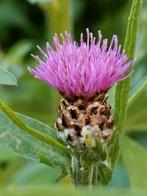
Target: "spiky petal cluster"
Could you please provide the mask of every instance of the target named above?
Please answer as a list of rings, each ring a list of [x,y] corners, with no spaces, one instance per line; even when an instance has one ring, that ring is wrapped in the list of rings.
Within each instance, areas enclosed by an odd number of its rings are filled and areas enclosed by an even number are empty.
[[[116,35],[113,36],[109,46],[107,39],[102,40],[102,35],[100,31],[98,33],[98,40],[91,34],[87,28],[87,39],[85,42],[83,39],[83,34],[81,34],[80,39],[80,44],[78,45],[76,41],[74,41],[69,33],[65,32],[64,36],[61,34],[62,41],[61,44],[58,37],[56,34],[53,38],[54,47],[52,48],[47,42],[46,47],[46,51],[44,51],[38,46],[39,50],[43,56],[43,61],[37,55],[33,56],[38,63],[35,69],[29,68],[30,72],[37,78],[44,81],[49,85],[68,95],[81,96],[85,96],[101,92],[107,91],[113,84],[124,79],[129,76],[126,73],[129,67],[132,65],[132,61],[129,61],[127,56],[121,51],[121,47],[118,43],[118,39]]]

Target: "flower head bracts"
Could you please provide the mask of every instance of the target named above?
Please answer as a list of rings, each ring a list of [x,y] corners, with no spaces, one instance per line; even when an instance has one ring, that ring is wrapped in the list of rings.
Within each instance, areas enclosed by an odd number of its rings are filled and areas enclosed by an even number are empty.
[[[53,49],[47,42],[45,52],[38,46],[39,50],[44,57],[42,61],[37,55],[33,56],[38,63],[35,69],[29,67],[29,71],[37,78],[44,81],[51,86],[68,95],[81,96],[85,96],[101,92],[107,91],[113,84],[124,79],[129,76],[127,72],[133,61],[129,61],[127,56],[121,50],[121,46],[118,45],[118,39],[116,35],[113,36],[109,46],[108,45],[108,40],[106,39],[102,40],[102,35],[100,31],[98,33],[98,42],[91,32],[87,29],[87,38],[86,43],[83,38],[83,34],[81,34],[80,39],[80,46],[74,41],[69,33],[65,32],[64,36],[61,33],[62,43],[60,43],[57,35],[55,34],[53,41],[54,45]]]

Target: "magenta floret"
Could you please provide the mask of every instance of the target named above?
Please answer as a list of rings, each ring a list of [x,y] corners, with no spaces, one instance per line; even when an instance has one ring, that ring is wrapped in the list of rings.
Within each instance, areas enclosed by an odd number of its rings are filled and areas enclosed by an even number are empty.
[[[107,39],[102,40],[102,35],[100,31],[98,33],[98,42],[91,32],[87,29],[87,39],[85,42],[83,39],[83,34],[81,34],[80,39],[80,44],[73,40],[70,33],[65,32],[63,36],[61,33],[62,42],[60,43],[58,36],[55,34],[53,38],[54,47],[51,47],[47,42],[46,47],[46,51],[43,51],[38,45],[37,47],[43,56],[43,61],[36,55],[32,55],[38,63],[35,68],[29,68],[29,70],[34,77],[38,78],[54,88],[69,95],[81,96],[85,96],[105,91],[112,87],[113,84],[124,79],[129,76],[128,71],[129,67],[132,65],[133,61],[128,60],[128,57],[121,51],[121,47],[118,43],[118,39],[116,35],[113,36],[109,46]]]

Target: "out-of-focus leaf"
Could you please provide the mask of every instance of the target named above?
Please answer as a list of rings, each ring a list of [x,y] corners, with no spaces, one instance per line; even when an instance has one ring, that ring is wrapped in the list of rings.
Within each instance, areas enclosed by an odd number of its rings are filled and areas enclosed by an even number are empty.
[[[32,47],[32,43],[28,40],[23,40],[21,41],[20,41],[13,45],[6,54],[5,54],[3,59],[2,60],[2,65],[5,67],[9,67],[15,64],[20,64],[22,62],[22,58],[26,55],[31,48]]]
[[[57,102],[56,94],[54,89],[50,88],[46,85],[39,81],[35,80],[34,80],[32,76],[31,79],[27,78],[20,79],[20,81],[21,85],[19,87],[6,92],[4,88],[1,89],[0,98],[11,104],[11,107],[14,107],[16,111],[19,111],[24,113],[27,115],[31,116],[40,120],[41,121],[45,122],[50,125],[54,126],[55,121],[57,116],[57,110],[59,103],[59,101]]]
[[[113,171],[112,179],[111,180],[108,185],[109,187],[122,188],[122,187],[129,188],[129,180],[127,172],[124,166],[120,161],[117,165],[117,166]]]
[[[129,178],[131,187],[134,188],[146,188],[147,186],[147,153],[141,146],[131,139],[126,136],[125,136],[121,138],[120,147],[121,145],[121,155],[125,166],[128,173]]]
[[[14,75],[8,71],[2,68],[0,68],[0,86],[1,84],[4,85],[17,85],[17,81]]]
[[[147,76],[145,77],[140,81],[138,85],[136,85],[136,86],[132,91],[130,94],[132,95],[129,97],[128,104],[128,108],[132,105],[141,94],[144,90],[147,85]]]
[[[126,118],[127,111],[127,107],[128,99],[130,88],[130,77],[124,81],[117,84],[115,98],[115,116],[116,126],[117,130],[122,131],[124,130],[124,126]],[[128,20],[127,30],[126,35],[124,47],[126,53],[130,59],[132,59],[134,55],[135,49],[136,39],[138,24],[139,17],[142,3],[142,0],[133,0],[132,6]]]
[[[139,35],[137,40],[137,44],[135,56],[137,60],[139,60],[143,58],[147,53],[147,47],[146,43],[147,35],[147,25],[146,27],[147,21],[147,2],[145,1],[143,1],[143,7],[141,13],[141,19],[139,31]]]
[[[146,150],[147,150],[147,141],[146,143],[147,139],[146,141],[147,137],[147,133],[144,131],[142,132],[133,132],[129,133],[129,136],[134,140]]]
[[[6,185],[10,184],[13,180],[14,182],[14,177],[16,172],[21,168],[24,163],[25,163],[23,159],[19,159],[18,157],[16,158],[15,159],[10,161],[11,160],[5,160],[0,162],[0,188],[5,186]]]
[[[16,155],[16,153],[13,153],[9,151],[10,150],[3,148],[1,145],[0,147],[0,187],[2,187],[6,185],[6,184],[8,185],[10,183],[14,180],[15,173],[21,168],[24,163],[25,165],[25,163],[24,159],[21,158]]]
[[[125,130],[128,131],[147,131],[147,87],[145,87],[141,94],[137,97],[134,103],[129,107],[127,115]]]
[[[53,167],[61,167],[68,166],[69,162],[68,156],[63,153],[59,152],[60,148],[59,151],[48,144],[43,142],[35,137],[34,137],[26,132],[24,132],[24,130],[20,128],[12,121],[1,111],[0,114],[0,144],[3,145],[16,152],[21,156],[35,160],[40,161],[41,157],[45,157]],[[17,114],[28,126],[39,129],[43,131],[52,136],[55,134],[48,128],[48,127],[37,121],[33,119]]]
[[[16,158],[16,153],[14,153],[8,150],[8,149],[1,146],[0,147],[0,163],[2,161],[9,160],[7,161],[12,160]]]
[[[115,189],[97,188],[90,190],[85,190],[81,188],[77,189],[73,188],[74,187],[58,186],[48,186],[50,187],[45,186],[43,187],[34,187],[16,188],[8,188],[5,190],[4,190],[1,192],[3,196],[9,196],[13,195],[18,196],[38,196],[42,195],[47,196],[47,195],[56,196],[60,196],[62,195],[67,196],[71,195],[69,196],[98,196],[96,195],[105,196],[107,195],[112,196],[134,196],[145,196],[147,192],[147,190],[137,189]]]
[[[28,162],[22,169],[17,172],[16,173],[15,177],[16,183],[18,186],[27,185],[29,184],[29,186],[32,185],[47,185],[53,183],[55,183],[56,179],[58,175],[59,171],[58,169],[52,168],[42,164],[40,164],[33,162]]]

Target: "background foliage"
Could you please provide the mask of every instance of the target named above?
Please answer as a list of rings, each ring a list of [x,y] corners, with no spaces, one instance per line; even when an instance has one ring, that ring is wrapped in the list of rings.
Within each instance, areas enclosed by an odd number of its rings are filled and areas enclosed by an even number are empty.
[[[0,98],[4,100],[16,111],[36,118],[53,126],[56,116],[56,112],[59,99],[57,92],[41,82],[34,79],[27,71],[27,66],[34,66],[33,59],[29,56],[32,52],[37,53],[36,46],[38,44],[44,46],[45,42],[51,39],[54,32],[60,33],[66,29],[73,33],[76,40],[79,40],[79,32],[85,32],[86,26],[96,34],[98,29],[101,29],[104,37],[110,38],[113,34],[117,33],[119,37],[120,43],[124,43],[125,33],[127,20],[132,0],[71,0],[32,0],[28,1],[10,0],[0,0],[0,84],[3,84],[3,72],[7,72],[6,76],[8,83],[19,86],[6,86],[0,85]],[[140,25],[137,42],[137,46],[135,54],[135,68],[131,85],[131,91],[129,100],[127,120],[125,128],[125,135],[130,137],[122,137],[120,144],[122,153],[117,167],[114,172],[111,182],[109,184],[110,187],[121,187],[119,194],[124,193],[123,188],[133,187],[134,188],[146,188],[147,182],[147,142],[147,89],[146,85],[147,79],[146,75],[147,73],[147,48],[146,44],[147,28],[147,2],[144,0],[140,21]],[[42,164],[20,158],[15,154],[0,146],[0,187],[12,186],[12,194],[16,187],[43,185],[56,185],[56,180],[58,176],[58,168],[53,169]],[[66,178],[57,184],[63,184],[71,188],[70,180]],[[132,190],[131,195],[137,194],[137,190]],[[140,93],[133,94],[137,89],[141,89]],[[50,193],[54,194],[55,190],[51,188]],[[56,195],[63,191],[61,187]],[[16,188],[18,196],[20,190]],[[114,101],[112,95],[110,101]],[[112,189],[110,194],[114,195]],[[45,194],[49,191],[44,190]],[[17,78],[18,84],[16,82]]]

